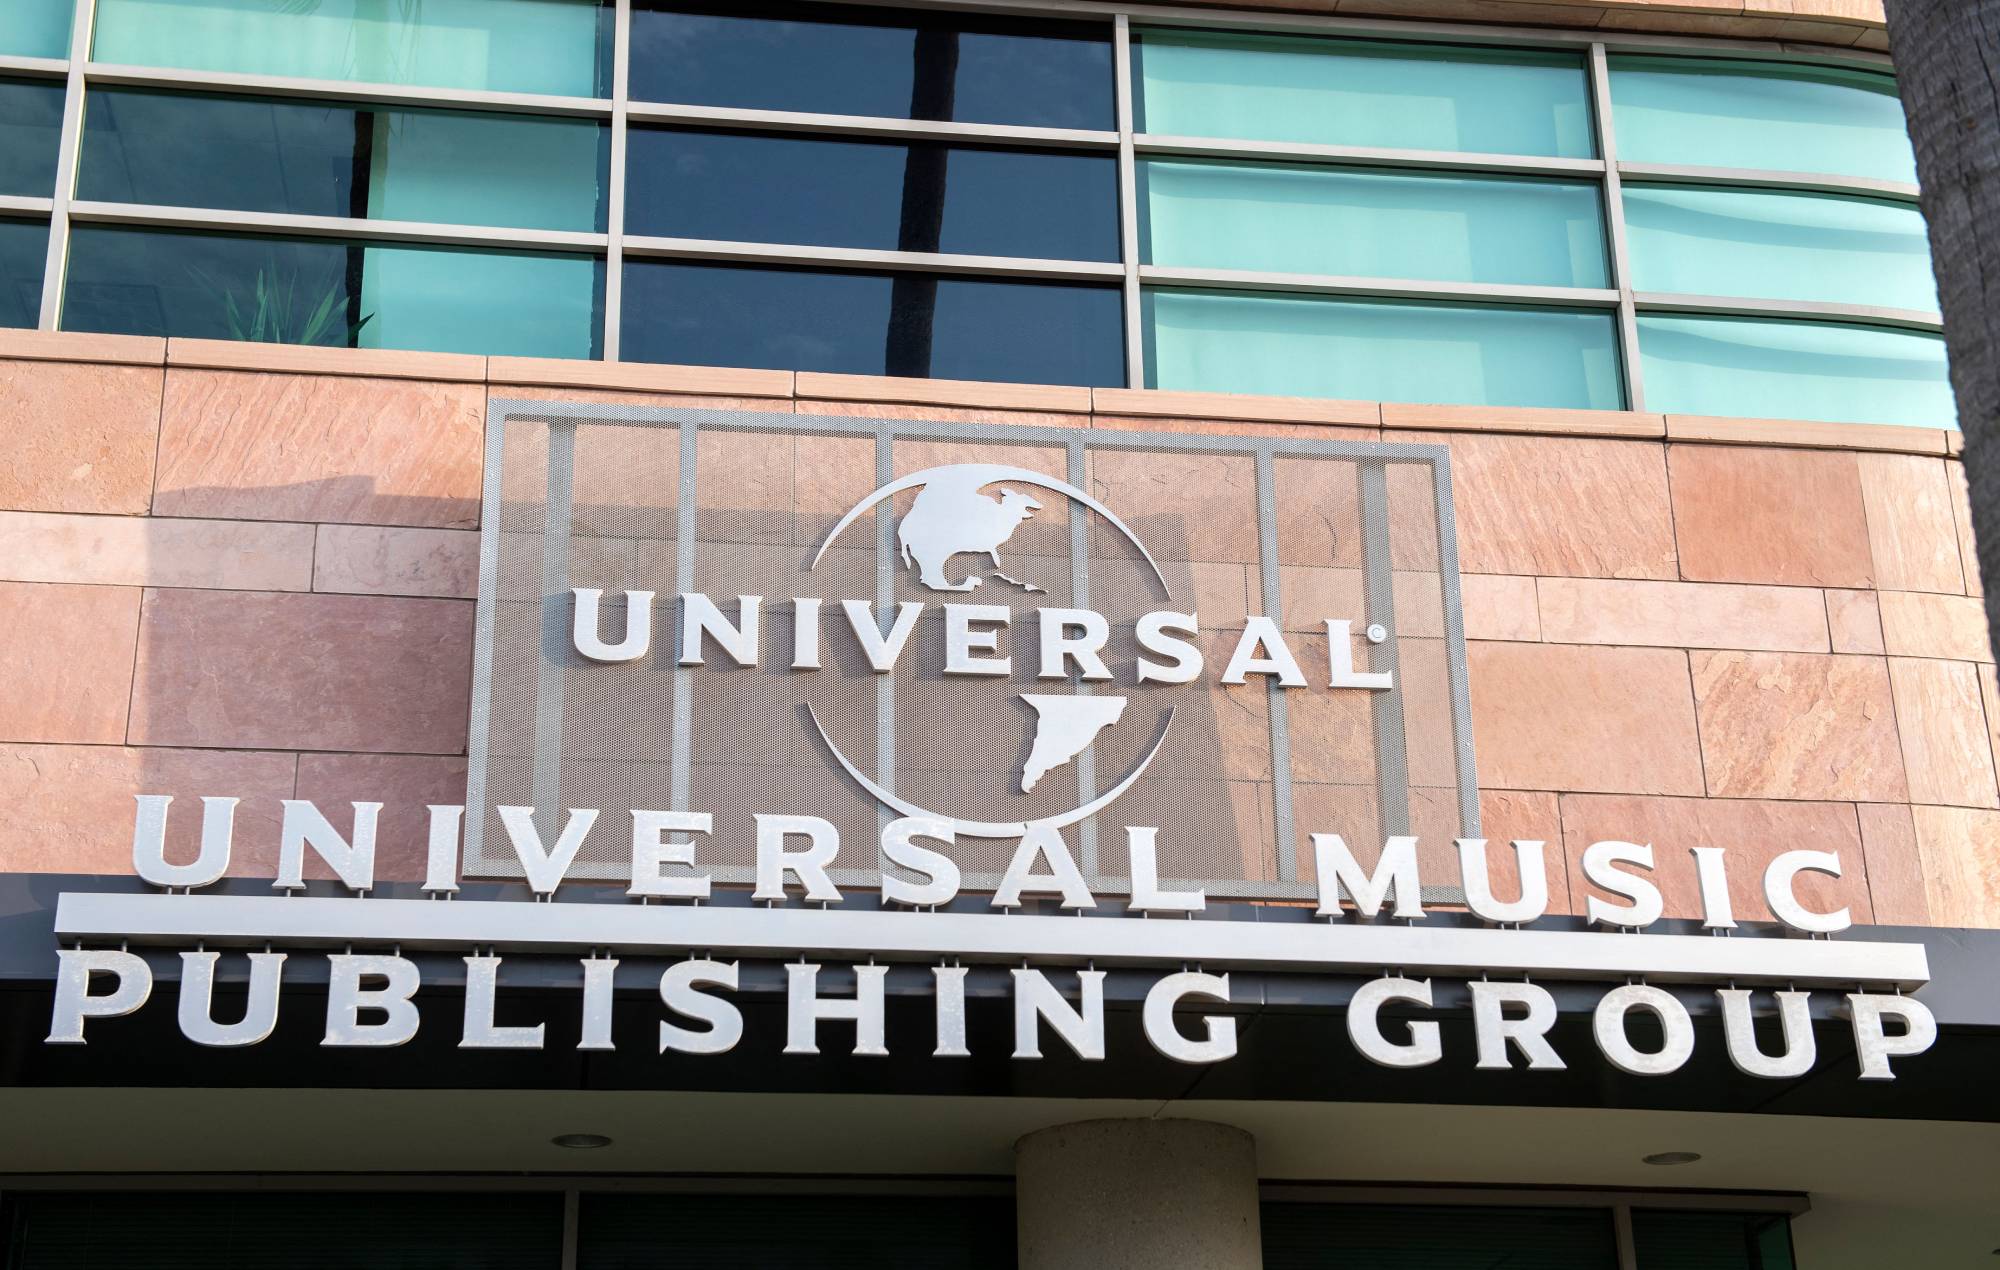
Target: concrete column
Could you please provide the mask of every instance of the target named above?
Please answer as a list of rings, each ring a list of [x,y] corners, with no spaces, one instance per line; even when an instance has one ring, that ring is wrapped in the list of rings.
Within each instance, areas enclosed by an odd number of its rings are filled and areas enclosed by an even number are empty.
[[[1053,1127],[1023,1137],[1015,1147],[1020,1270],[1262,1270],[1255,1141],[1251,1135],[1231,1126],[1192,1120],[1093,1120]]]

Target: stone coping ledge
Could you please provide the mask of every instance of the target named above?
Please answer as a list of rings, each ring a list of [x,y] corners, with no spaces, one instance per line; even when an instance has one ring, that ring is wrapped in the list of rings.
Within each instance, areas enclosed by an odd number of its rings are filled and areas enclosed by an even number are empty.
[[[0,360],[46,361],[485,384],[503,398],[510,387],[659,393],[666,405],[676,396],[702,396],[839,405],[948,408],[1113,418],[1185,428],[1188,421],[1449,432],[1477,432],[1866,451],[1957,457],[1964,447],[1961,432],[1922,427],[1662,414],[1646,412],[1353,401],[1220,393],[900,378],[811,372],[312,347],[254,343],[0,329]]]

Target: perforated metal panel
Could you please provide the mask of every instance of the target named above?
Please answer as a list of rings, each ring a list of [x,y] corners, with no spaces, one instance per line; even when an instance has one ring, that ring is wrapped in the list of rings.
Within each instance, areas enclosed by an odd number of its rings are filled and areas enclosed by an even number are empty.
[[[1029,822],[1058,818],[1134,779],[1106,808],[1062,831],[1096,891],[1127,890],[1126,826],[1156,826],[1161,875],[1223,895],[1300,899],[1314,892],[1309,832],[1340,832],[1365,862],[1387,834],[1416,833],[1443,868],[1451,837],[1479,833],[1447,452],[1444,447],[1015,427],[496,401],[489,422],[466,859],[470,876],[521,875],[495,806],[532,805],[545,841],[553,841],[569,807],[601,812],[572,876],[625,879],[632,808],[707,811],[715,830],[696,841],[696,861],[720,884],[748,882],[754,857],[754,813],[820,815],[840,830],[836,880],[865,888],[880,877],[879,828],[912,807],[962,821]],[[944,579],[976,590],[939,591],[901,558],[896,531],[920,491],[906,488],[839,524],[890,482],[958,463],[1003,465],[1045,482],[1025,487],[1040,504],[994,550],[952,556]],[[1022,791],[1037,719],[1026,694],[1120,696],[1125,708],[1090,744]],[[1039,679],[1037,609],[1090,609],[1107,619],[1109,682]],[[760,664],[741,667],[710,639],[701,665],[681,666],[678,593],[703,592],[733,619],[739,596],[759,597]],[[600,665],[572,649],[572,587],[603,589],[602,633],[619,637],[627,590],[655,592],[652,646],[640,661]],[[1203,673],[1186,685],[1137,682],[1139,619],[1159,610],[1198,614]],[[1012,657],[1001,677],[945,675],[946,602],[1004,606],[995,655]],[[1222,674],[1252,614],[1272,616],[1309,682],[1286,689],[1268,675],[1225,686]],[[875,673],[844,605],[854,601],[886,636],[902,603],[923,606],[890,673]],[[1392,674],[1391,691],[1329,687],[1328,619],[1351,621],[1354,668]],[[962,835],[953,851],[972,890],[995,886],[1015,840]],[[792,669],[800,638],[794,597],[817,599],[818,670]],[[981,487],[996,499],[1020,480]]]

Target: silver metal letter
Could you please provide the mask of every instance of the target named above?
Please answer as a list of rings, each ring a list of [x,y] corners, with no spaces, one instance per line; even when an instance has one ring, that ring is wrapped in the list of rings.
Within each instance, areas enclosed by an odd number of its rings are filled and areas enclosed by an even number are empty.
[[[1702,925],[1709,929],[1732,929],[1738,926],[1733,916],[1733,904],[1728,885],[1724,848],[1699,847],[1690,849],[1695,859],[1703,911]]]
[[[1538,985],[1524,982],[1475,980],[1470,982],[1478,1057],[1476,1067],[1483,1069],[1509,1069],[1512,1065],[1506,1048],[1511,1041],[1528,1060],[1529,1070],[1561,1070],[1566,1066],[1545,1038],[1557,1019],[1554,997]],[[1506,1018],[1505,1009],[1510,1005],[1523,1007],[1527,1013],[1518,1018]]]
[[[495,809],[502,821],[530,888],[537,894],[552,894],[560,884],[599,814],[598,809],[569,809],[568,818],[553,850],[545,847],[533,819],[533,807],[500,806]]]
[[[936,1042],[933,1057],[966,1057],[970,1054],[966,1044],[966,1011],[965,986],[967,970],[964,966],[941,966],[933,967],[935,998]]]
[[[892,671],[907,641],[917,624],[924,605],[920,602],[906,601],[897,605],[896,617],[890,632],[885,636],[880,629],[872,603],[856,600],[842,601],[842,608],[850,626],[873,671],[878,674],[886,674]]]
[[[1158,828],[1127,826],[1128,869],[1131,885],[1129,910],[1140,912],[1196,912],[1205,910],[1205,892],[1199,890],[1183,892],[1166,892],[1159,888],[1156,845]]]
[[[949,903],[959,893],[961,872],[956,862],[941,853],[914,844],[910,839],[921,836],[952,845],[956,842],[952,823],[940,818],[906,817],[893,821],[883,829],[880,842],[883,857],[890,865],[924,875],[922,884],[908,881],[886,868],[882,872],[882,897],[885,903],[899,904],[915,908],[934,907]]]
[[[1620,863],[1631,864],[1650,871],[1654,866],[1651,846],[1617,841],[1604,841],[1591,844],[1584,852],[1581,866],[1587,881],[1600,888],[1628,898],[1628,904],[1613,904],[1594,895],[1587,897],[1587,918],[1590,923],[1617,928],[1634,929],[1649,926],[1663,915],[1664,907],[1661,893],[1654,883],[1612,866]]]
[[[1763,887],[1767,905],[1778,919],[1791,928],[1810,933],[1832,933],[1847,929],[1851,924],[1850,910],[1844,907],[1831,913],[1821,914],[1807,909],[1797,900],[1794,880],[1799,872],[1815,872],[1837,878],[1841,876],[1841,863],[1837,852],[1789,851],[1779,855],[1771,861],[1764,874]]]
[[[1937,1032],[1935,1017],[1928,1008],[1914,998],[1900,995],[1855,993],[1847,995],[1860,1065],[1860,1080],[1891,1080],[1895,1078],[1889,1058],[1922,1054],[1935,1043]],[[1892,1037],[1884,1033],[1884,1017],[1895,1017],[1903,1023],[1904,1031]]]
[[[545,1025],[540,1023],[530,1026],[497,1026],[495,1022],[497,977],[501,959],[496,956],[468,956],[462,959],[467,967],[463,1033],[458,1049],[540,1049],[544,1047]]]
[[[343,884],[353,891],[366,891],[373,887],[377,822],[382,803],[353,802],[352,843],[343,838],[311,801],[288,799],[282,801],[283,813],[279,862],[273,889],[303,889],[305,851],[309,845],[332,869]]]
[[[1286,687],[1304,687],[1307,681],[1275,622],[1267,616],[1252,615],[1245,618],[1245,627],[1233,651],[1221,680],[1225,684],[1244,684],[1249,673],[1277,676],[1279,683]]]
[[[702,642],[705,633],[740,666],[753,667],[758,666],[760,645],[759,630],[761,596],[738,596],[738,620],[732,624],[708,596],[702,593],[683,593],[680,597],[682,604],[682,627],[679,665],[695,666],[704,664]]]
[[[1405,1001],[1428,1008],[1434,1003],[1430,982],[1393,976],[1371,980],[1358,990],[1348,1006],[1347,1023],[1349,1038],[1363,1057],[1379,1065],[1394,1068],[1413,1068],[1434,1064],[1442,1058],[1440,1025],[1430,1020],[1412,1021],[1409,1026],[1410,1041],[1403,1043],[1390,1042],[1380,1031],[1379,1012],[1382,1005],[1391,1001]]]
[[[577,1048],[581,1050],[611,1050],[615,1048],[612,1035],[615,975],[619,962],[616,958],[592,957],[582,959],[583,985],[580,1040]]]
[[[793,610],[794,652],[791,669],[796,671],[821,670],[819,650],[819,619],[821,600],[813,597],[793,597]]]
[[[1716,992],[1721,1004],[1728,1054],[1733,1065],[1745,1075],[1774,1079],[1790,1079],[1809,1073],[1816,1059],[1816,1043],[1810,1017],[1810,992],[1776,991],[1785,1042],[1785,1052],[1776,1058],[1762,1053],[1754,1033],[1752,991],[1745,989],[1721,989]]]
[[[992,630],[973,631],[973,623],[1007,625],[1011,619],[1011,610],[1001,605],[969,605],[948,603],[943,606],[945,623],[946,657],[943,673],[947,675],[1006,676],[1011,672],[1011,658],[975,658],[972,653],[996,651],[999,632]]]
[[[787,963],[787,1054],[819,1054],[816,1040],[817,1024],[823,1020],[853,1020],[857,1030],[852,1054],[864,1056],[885,1056],[885,987],[887,967],[879,965],[857,965],[852,968],[856,977],[856,995],[852,998],[824,998],[817,995],[818,964]]]
[[[1029,823],[990,902],[991,908],[1020,908],[1022,893],[1061,894],[1063,907],[1069,909],[1091,909],[1096,905],[1058,830],[1043,821]],[[1038,860],[1047,860],[1050,874],[1037,874],[1032,871]]]
[[[842,896],[824,871],[840,851],[836,826],[818,816],[756,815],[756,884],[752,897],[759,900],[785,900],[785,877],[792,874],[805,888],[808,901],[838,902]],[[791,836],[805,836],[811,844],[802,852],[785,852],[785,840]]]
[[[1537,920],[1545,914],[1548,902],[1547,878],[1544,863],[1544,842],[1531,840],[1516,840],[1512,843],[1521,880],[1521,897],[1515,901],[1503,903],[1494,898],[1489,877],[1486,839],[1456,839],[1456,844],[1460,857],[1462,884],[1468,908],[1478,917],[1492,924],[1521,924]]]
[[[1143,1028],[1149,1041],[1162,1056],[1186,1064],[1211,1064],[1234,1057],[1237,1051],[1236,1020],[1230,1016],[1202,1016],[1206,1036],[1198,1042],[1180,1034],[1174,1023],[1174,1008],[1184,997],[1203,997],[1227,1004],[1230,1000],[1229,976],[1192,972],[1183,972],[1164,976],[1149,989],[1142,1011]]]
[[[700,813],[631,809],[633,820],[629,896],[706,899],[710,893],[710,879],[706,873],[665,876],[661,869],[669,864],[691,868],[696,865],[694,842],[668,842],[664,836],[669,833],[711,833],[713,821],[712,813]]]
[[[650,641],[654,592],[626,590],[625,628],[621,641],[615,645],[604,642],[600,634],[601,589],[573,588],[573,645],[581,656],[599,663],[620,663],[638,660],[647,654]]]
[[[1107,619],[1094,611],[1070,608],[1042,608],[1037,610],[1039,650],[1038,678],[1061,680],[1068,676],[1067,662],[1074,660],[1083,681],[1107,681],[1113,678],[1099,654],[1110,636]],[[1074,638],[1068,633],[1073,627],[1081,632]]]
[[[458,870],[461,827],[465,810],[464,805],[428,805],[429,823],[425,879],[421,889],[428,893],[456,893],[459,889]]]
[[[124,951],[58,949],[59,968],[53,1002],[51,1030],[44,1042],[51,1044],[86,1044],[83,1031],[84,1019],[123,1016],[139,1009],[148,1000],[153,982],[150,967],[140,956]],[[97,973],[111,974],[116,981],[111,993],[94,996],[88,991],[91,977]]]
[[[228,869],[232,843],[234,810],[239,798],[203,797],[202,829],[199,854],[191,864],[173,865],[165,861],[164,833],[168,808],[174,798],[166,795],[136,795],[137,807],[134,824],[133,859],[135,872],[142,880],[160,887],[191,889],[207,886],[221,878]]]
[[[1392,676],[1390,672],[1356,672],[1354,668],[1351,628],[1351,621],[1327,619],[1326,624],[1328,636],[1329,670],[1329,686],[1333,688],[1351,688],[1379,691],[1392,689]]]
[[[662,1021],[659,1026],[660,1053],[672,1050],[695,1054],[716,1054],[731,1051],[741,1039],[744,1024],[739,1009],[729,1000],[694,991],[699,985],[738,989],[738,964],[696,959],[677,963],[663,971],[659,990],[663,1003],[677,1014],[710,1025],[704,1030],[690,1030]]]
[[[1205,659],[1199,647],[1190,641],[1170,637],[1166,631],[1198,636],[1197,615],[1157,611],[1143,615],[1136,627],[1136,638],[1141,649],[1175,659],[1171,664],[1157,663],[1142,657],[1136,661],[1136,681],[1140,683],[1155,682],[1173,684],[1189,683],[1199,677]]]
[[[1014,983],[1015,1050],[1012,1056],[1017,1059],[1040,1059],[1039,1023],[1045,1019],[1058,1036],[1082,1059],[1096,1062],[1105,1059],[1103,995],[1105,972],[1090,970],[1077,971],[1081,992],[1081,1007],[1073,1007],[1040,970],[1015,968],[1011,972]]]
[[[1416,836],[1392,836],[1386,840],[1373,876],[1365,874],[1340,835],[1314,833],[1309,836],[1314,850],[1319,896],[1317,914],[1331,918],[1343,912],[1340,897],[1343,892],[1353,901],[1358,917],[1375,918],[1392,894],[1395,900],[1392,915],[1399,919],[1423,919]]]
[[[408,1043],[416,1034],[421,1018],[411,999],[421,984],[417,965],[403,957],[388,955],[329,954],[329,979],[326,1032],[321,1044],[330,1047],[393,1047]],[[363,1024],[358,1016],[363,1009],[378,1010],[387,1016],[381,1023]],[[384,987],[363,989],[363,979],[382,979]]]
[[[243,1019],[235,1024],[218,1024],[213,1019],[212,996],[216,963],[220,955],[215,952],[181,952],[182,970],[178,1007],[178,1022],[183,1035],[197,1044],[215,1047],[237,1047],[261,1043],[272,1034],[277,1020],[282,969],[286,953],[247,953],[250,970],[247,1005]]]
[[[1633,1075],[1652,1076],[1665,1075],[1681,1069],[1693,1052],[1694,1032],[1689,1014],[1680,1001],[1664,989],[1632,983],[1614,989],[1601,998],[1593,1014],[1593,1032],[1599,1049],[1614,1066]],[[1651,1054],[1633,1047],[1626,1030],[1626,1018],[1633,1009],[1649,1010],[1659,1020],[1663,1035],[1662,1049]]]

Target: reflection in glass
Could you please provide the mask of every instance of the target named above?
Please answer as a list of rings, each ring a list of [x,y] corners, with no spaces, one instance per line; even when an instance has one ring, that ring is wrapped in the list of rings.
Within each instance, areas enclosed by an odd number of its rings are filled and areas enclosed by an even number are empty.
[[[633,100],[787,111],[1090,129],[1115,127],[1109,22],[1034,22],[957,13],[810,4],[680,4],[657,0],[634,0],[631,27],[631,95]]]
[[[629,133],[627,231],[642,235],[989,255],[1112,261],[1118,256],[1116,162],[1109,156],[964,147],[636,128]]]
[[[75,0],[7,0],[0,7],[0,55],[51,58],[68,58]]]
[[[1183,31],[1145,31],[1133,44],[1139,129],[1152,134],[1435,150],[1584,157],[1595,154],[1587,81],[1580,55],[1524,50]]]
[[[79,198],[264,212],[584,231],[603,230],[601,195],[608,129],[597,121],[423,110],[381,110],[332,104],[131,89],[92,89],[87,98]]]
[[[0,79],[0,195],[17,195],[47,198],[54,194],[65,90],[62,81]]]
[[[1709,187],[1627,184],[1622,191],[1635,287],[1643,291],[1845,303],[1935,311],[1937,298],[1925,225],[1917,205],[1843,196]]]
[[[0,327],[31,328],[38,324],[48,239],[48,225],[44,222],[0,219]]]
[[[608,95],[612,6],[602,0],[288,0],[98,0],[92,52],[96,62],[321,79],[588,97]]]
[[[1667,413],[1898,424],[1943,428],[1957,427],[1942,337],[1920,332],[1834,323],[1642,313],[1638,323],[1647,408]]]
[[[64,329],[302,344],[579,358],[595,357],[597,315],[602,303],[602,262],[579,256],[87,226],[73,230],[63,316]]]
[[[1714,59],[1633,56],[1610,58],[1610,85],[1619,159],[1626,161],[1831,173],[1915,183],[1914,159],[1893,77],[1879,73],[1804,64]]]
[[[1148,161],[1140,164],[1144,218],[1143,258],[1149,263],[1172,266],[1489,283],[1592,287],[1607,286],[1605,239],[1598,189],[1594,183],[1462,175],[1422,175],[1289,164]]]
[[[1617,409],[1623,405],[1613,317],[1608,312],[1179,290],[1148,290],[1144,299],[1149,388],[1408,402]]]
[[[622,351],[626,360],[978,380],[1116,386],[1124,384],[1120,295],[1117,287],[987,281],[930,275],[733,267],[635,260],[626,266]]]

